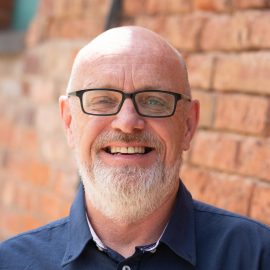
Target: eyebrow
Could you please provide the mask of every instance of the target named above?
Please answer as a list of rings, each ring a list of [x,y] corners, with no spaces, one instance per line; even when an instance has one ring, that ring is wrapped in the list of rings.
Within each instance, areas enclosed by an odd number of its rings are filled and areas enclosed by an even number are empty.
[[[167,88],[156,85],[147,85],[143,87],[141,87],[135,90],[167,90]]]

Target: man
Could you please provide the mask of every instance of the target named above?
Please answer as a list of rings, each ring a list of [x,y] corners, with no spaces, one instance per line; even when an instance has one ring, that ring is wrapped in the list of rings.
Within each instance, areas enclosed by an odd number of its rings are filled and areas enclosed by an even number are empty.
[[[68,143],[74,150],[83,185],[80,189],[71,210],[69,217],[16,237],[3,243],[0,248],[0,269],[147,269],[250,270],[270,270],[270,229],[263,225],[231,213],[192,200],[191,196],[179,178],[183,150],[188,150],[198,122],[199,108],[199,101],[192,100],[185,65],[181,55],[161,37],[151,31],[138,27],[119,27],[103,33],[81,50],[75,60],[67,90],[67,95],[61,97],[59,103]]]

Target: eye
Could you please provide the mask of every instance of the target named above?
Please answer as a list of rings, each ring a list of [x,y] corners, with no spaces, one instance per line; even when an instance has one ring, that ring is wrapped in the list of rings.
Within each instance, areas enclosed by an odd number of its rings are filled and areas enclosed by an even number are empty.
[[[116,104],[118,101],[110,97],[106,96],[101,96],[99,97],[90,98],[92,99],[88,100],[89,104],[89,105],[102,104],[107,105],[105,104],[109,105],[112,104]]]
[[[84,96],[84,101],[83,106],[86,111],[96,113],[96,112],[100,113],[111,112],[111,110],[116,110],[114,109],[118,107],[120,100],[121,102],[121,96],[117,97],[119,96],[114,95],[107,91],[91,91],[90,94]]]
[[[144,106],[156,108],[162,108],[167,106],[167,104],[166,100],[165,100],[160,97],[155,96],[151,95],[147,95],[149,96],[142,96],[138,101],[141,106]]]
[[[145,102],[147,105],[154,106],[164,106],[165,104],[164,100],[161,99],[156,97],[151,97],[147,98]]]

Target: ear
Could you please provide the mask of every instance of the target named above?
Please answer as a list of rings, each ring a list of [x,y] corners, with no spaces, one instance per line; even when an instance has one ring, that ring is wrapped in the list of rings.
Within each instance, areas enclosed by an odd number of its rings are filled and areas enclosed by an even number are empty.
[[[59,97],[59,107],[60,113],[64,128],[68,144],[72,149],[74,146],[74,137],[71,126],[72,121],[72,117],[70,107],[70,105],[68,101],[68,97],[65,95]]]
[[[183,150],[187,151],[190,147],[190,143],[193,137],[198,125],[199,119],[200,105],[198,100],[192,100],[190,105],[189,106],[187,114],[186,123],[186,128],[184,140],[184,146]]]

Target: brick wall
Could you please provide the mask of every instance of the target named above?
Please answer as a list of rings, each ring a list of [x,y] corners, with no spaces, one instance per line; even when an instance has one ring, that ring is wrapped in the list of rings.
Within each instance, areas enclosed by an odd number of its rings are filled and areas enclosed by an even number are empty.
[[[11,19],[12,16],[13,0],[2,0],[0,3],[0,30],[6,29],[10,27]]]
[[[131,24],[145,26],[161,34],[183,53],[187,62],[194,97],[200,100],[202,109],[199,129],[192,145],[192,149],[185,156],[185,162],[181,176],[196,198],[251,217],[270,224],[270,46],[270,2],[262,0],[135,0],[123,0],[121,25]],[[20,55],[0,57],[0,216],[0,238],[4,239],[21,231],[37,226],[61,216],[66,215],[78,183],[75,167],[71,152],[67,147],[60,123],[57,102],[59,94],[64,92],[73,58],[80,47],[94,36],[102,31],[110,4],[110,0],[42,0],[37,14],[28,32],[26,51]]]

